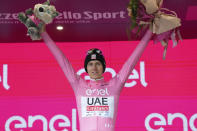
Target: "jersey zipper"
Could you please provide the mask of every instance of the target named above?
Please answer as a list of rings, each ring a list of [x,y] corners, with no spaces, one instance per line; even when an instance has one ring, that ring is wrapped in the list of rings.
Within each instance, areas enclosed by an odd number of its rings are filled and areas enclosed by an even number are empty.
[[[100,131],[98,129],[99,125],[98,124],[98,115],[97,118],[97,131]]]

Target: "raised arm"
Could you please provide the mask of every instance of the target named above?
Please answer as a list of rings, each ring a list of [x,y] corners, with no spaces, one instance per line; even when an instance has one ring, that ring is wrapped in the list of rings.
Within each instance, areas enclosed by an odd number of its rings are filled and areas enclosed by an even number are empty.
[[[52,53],[60,66],[64,73],[71,85],[75,83],[76,82],[78,82],[79,78],[79,77],[76,73],[71,64],[61,50],[57,47],[55,43],[50,37],[47,32],[44,31],[41,35],[48,48],[49,48]]]
[[[117,76],[118,78],[121,82],[123,84],[125,83],[132,71],[139,60],[150,39],[152,35],[152,32],[149,30],[148,29],[144,36],[141,40],[139,44],[138,44],[136,48],[128,59],[124,64],[120,71],[119,72]]]

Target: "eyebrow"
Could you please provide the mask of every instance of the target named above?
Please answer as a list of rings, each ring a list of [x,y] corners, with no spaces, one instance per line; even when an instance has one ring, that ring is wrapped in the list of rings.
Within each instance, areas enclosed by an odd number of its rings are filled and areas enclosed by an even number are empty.
[[[101,62],[99,61],[94,62],[97,63],[101,64]],[[88,64],[93,63],[91,60]]]

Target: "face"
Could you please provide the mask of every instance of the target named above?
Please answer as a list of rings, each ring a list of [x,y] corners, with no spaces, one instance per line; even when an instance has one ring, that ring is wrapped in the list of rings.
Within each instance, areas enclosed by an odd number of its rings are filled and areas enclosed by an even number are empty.
[[[103,77],[102,75],[103,73],[103,67],[101,62],[97,60],[92,61],[88,62],[87,66],[87,70],[89,75],[91,79],[99,79]]]

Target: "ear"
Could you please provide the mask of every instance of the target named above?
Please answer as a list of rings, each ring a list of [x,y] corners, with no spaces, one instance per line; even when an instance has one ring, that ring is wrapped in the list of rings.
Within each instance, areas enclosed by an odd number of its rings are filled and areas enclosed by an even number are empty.
[[[50,0],[47,0],[47,1],[42,4],[46,5],[50,5]]]
[[[27,15],[33,15],[33,11],[32,8],[30,8],[26,10],[25,13]]]

